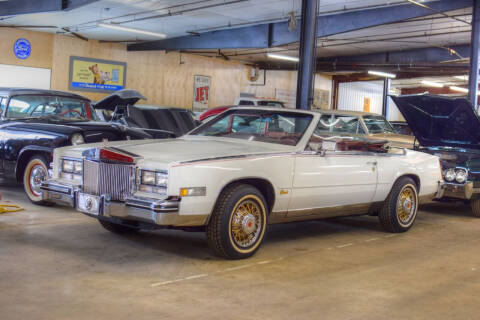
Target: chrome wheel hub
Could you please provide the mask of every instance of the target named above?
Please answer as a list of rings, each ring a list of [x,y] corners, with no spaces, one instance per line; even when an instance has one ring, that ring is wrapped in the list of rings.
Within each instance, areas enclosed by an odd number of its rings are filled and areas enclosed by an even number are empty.
[[[41,190],[40,187],[42,182],[45,181],[47,173],[46,172],[44,168],[40,165],[35,165],[32,170],[30,176],[29,183],[30,181],[30,186],[33,192],[37,194],[41,194]]]
[[[411,198],[406,198],[403,203],[403,207],[405,211],[409,211],[411,210],[413,201],[412,202]]]
[[[256,227],[255,217],[251,214],[247,214],[247,215],[243,217],[242,226],[243,232],[247,234],[250,234],[255,231]]]

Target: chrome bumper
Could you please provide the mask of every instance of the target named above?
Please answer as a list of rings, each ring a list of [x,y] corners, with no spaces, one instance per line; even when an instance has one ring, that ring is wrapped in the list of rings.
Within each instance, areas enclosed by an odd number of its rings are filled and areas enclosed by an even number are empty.
[[[480,188],[474,188],[472,183],[474,182],[470,181],[462,185],[462,184],[449,183],[447,182],[442,182],[439,187],[439,191],[436,197],[437,199],[444,198],[453,198],[467,200],[471,199],[473,194],[480,193]]]
[[[78,211],[99,219],[115,218],[146,223],[161,226],[183,227],[190,226],[204,226],[209,215],[179,215],[180,198],[176,199],[167,198],[161,199],[157,199],[134,197],[128,197],[125,202],[111,201],[105,196],[99,196],[84,194],[82,192],[80,186],[68,185],[50,181],[45,181],[41,186],[43,196],[43,200],[69,206],[76,209]],[[85,204],[90,201],[89,205]]]

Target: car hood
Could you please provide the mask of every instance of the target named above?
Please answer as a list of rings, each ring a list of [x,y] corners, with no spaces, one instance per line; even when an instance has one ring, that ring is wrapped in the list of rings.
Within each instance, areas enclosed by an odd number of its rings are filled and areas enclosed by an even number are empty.
[[[404,117],[415,136],[419,141],[422,146],[444,146],[466,148],[480,149],[480,121],[474,110],[470,102],[464,98],[451,98],[429,95],[408,95],[404,96],[392,96],[393,100]]]
[[[96,102],[93,106],[96,109],[101,109],[114,111],[118,105],[133,105],[141,99],[146,100],[148,99],[142,95],[139,91],[131,89],[124,89],[115,92]]]
[[[129,128],[119,125],[93,121],[70,121],[53,122],[46,119],[35,120],[21,121],[10,121],[0,124],[0,128],[15,131],[25,131],[46,133],[69,137],[75,133],[80,133],[84,136],[86,143],[98,142],[104,139],[112,140],[113,141],[126,139],[127,135],[134,139],[141,139],[150,138],[152,136],[142,130],[137,130],[134,128]]]
[[[165,168],[172,163],[182,163],[201,160],[212,160],[220,158],[223,159],[231,157],[241,157],[252,155],[293,152],[296,147],[275,144],[251,141],[229,138],[194,136],[187,135],[177,139],[129,141],[110,142],[106,144],[101,143],[99,144],[70,147],[62,151],[65,155],[78,158],[82,157],[83,152],[91,148],[104,147],[115,147],[117,151],[124,151],[141,157],[139,164],[152,168]]]
[[[382,133],[378,134],[372,134],[371,136],[378,139],[382,139],[390,141],[393,146],[402,147],[406,148],[413,149],[415,140],[415,137],[406,135],[391,133]]]

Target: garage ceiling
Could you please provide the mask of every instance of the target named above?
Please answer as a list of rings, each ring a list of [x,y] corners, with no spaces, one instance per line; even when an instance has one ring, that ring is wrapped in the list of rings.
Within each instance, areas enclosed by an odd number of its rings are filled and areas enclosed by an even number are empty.
[[[155,37],[122,32],[98,27],[98,22],[111,23],[120,23],[124,26],[147,30],[166,34],[170,38],[186,35],[190,32],[201,32],[235,26],[242,26],[259,23],[286,20],[292,10],[298,17],[301,9],[301,0],[184,0],[180,1],[172,0],[123,0],[109,1],[101,0],[74,10],[63,12],[57,12],[41,13],[1,18],[1,24],[7,25],[23,25],[54,26],[59,27],[48,30],[50,32],[57,32],[66,27],[90,39],[105,40],[155,40]],[[342,0],[320,0],[320,13],[333,12],[406,2],[402,0]],[[46,29],[36,29],[42,31]]]
[[[99,23],[121,24],[121,26],[162,33],[171,38],[211,31],[271,22],[286,21],[292,13],[298,17],[301,9],[301,0],[184,0],[180,1],[168,0],[120,0],[112,1],[100,0],[70,11],[52,12],[0,17],[0,25],[7,26],[35,25],[32,30],[47,32],[69,34],[66,29],[89,39],[129,43],[133,42],[158,40],[157,37],[99,27]],[[454,45],[468,44],[470,40],[471,7],[447,12],[448,17],[434,12],[429,16],[334,35],[317,39],[317,56],[322,58],[366,54],[380,52],[432,47],[448,49]],[[268,60],[265,53],[275,51],[294,56],[298,54],[298,42],[284,46],[266,49],[196,50],[186,51],[196,54],[234,60],[286,69],[294,69],[296,64]],[[323,15],[400,4],[415,5],[405,0],[319,0],[319,14]],[[452,52],[451,58],[455,62],[466,62],[463,57]],[[53,28],[41,28],[46,26],[56,26]],[[421,1],[428,5],[429,1]]]

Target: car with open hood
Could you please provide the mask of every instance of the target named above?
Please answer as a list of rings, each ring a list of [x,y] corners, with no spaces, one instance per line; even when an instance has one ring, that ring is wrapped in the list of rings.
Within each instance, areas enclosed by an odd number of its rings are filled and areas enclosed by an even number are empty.
[[[441,171],[438,157],[402,148],[391,148],[386,140],[325,136],[320,112],[253,107],[243,107],[230,109],[178,139],[115,142],[67,147],[55,150],[52,178],[42,184],[44,200],[67,205],[98,220],[108,230],[119,233],[134,232],[140,229],[169,228],[205,230],[209,244],[221,256],[231,259],[245,258],[254,254],[262,243],[268,224],[339,216],[369,214],[378,216],[383,227],[389,232],[405,232],[414,224],[419,202],[433,198],[441,181]]]
[[[93,104],[97,114],[103,121],[119,124],[132,128],[141,129],[148,133],[154,138],[163,138],[167,132],[176,137],[179,137],[195,128],[199,124],[191,110],[180,108],[168,107],[149,105],[135,105],[139,100],[148,100],[139,91],[131,89],[124,89],[115,92],[100,100]]]
[[[9,181],[15,180],[24,184],[25,191],[32,202],[39,204],[43,203],[39,184],[48,176],[48,165],[52,160],[53,150],[58,147],[96,142],[104,140],[113,141],[131,139],[149,139],[153,137],[142,130],[101,122],[96,116],[89,99],[76,94],[58,91],[16,88],[0,88],[0,177],[5,178]]]
[[[454,98],[431,95],[407,95],[403,96],[391,96],[420,144],[419,150],[440,157],[442,165],[445,183],[442,191],[444,199],[456,199],[464,200],[470,203],[474,215],[480,218],[480,121],[471,103],[466,98]]]

